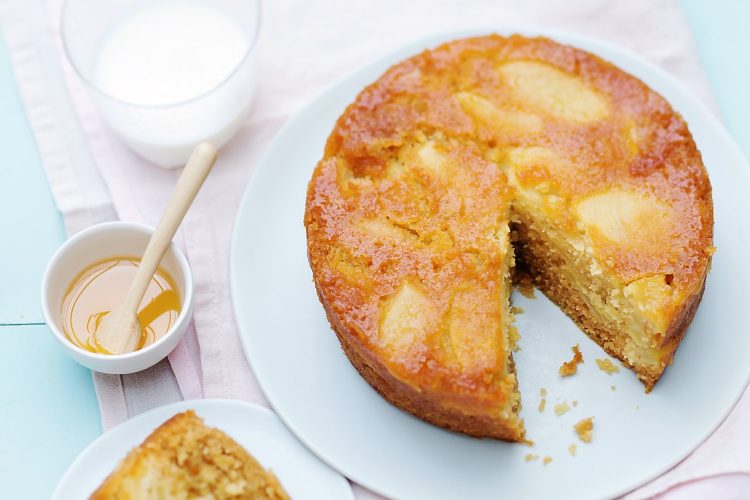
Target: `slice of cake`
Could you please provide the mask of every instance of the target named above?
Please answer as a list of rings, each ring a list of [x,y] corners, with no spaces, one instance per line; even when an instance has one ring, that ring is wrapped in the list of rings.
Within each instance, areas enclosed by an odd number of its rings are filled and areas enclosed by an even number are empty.
[[[189,410],[174,416],[159,427],[139,446],[131,451],[117,468],[92,495],[91,499],[126,500],[147,500],[203,498],[224,499],[289,499],[274,474],[266,470],[240,445],[220,430],[206,427],[193,411]]]
[[[450,42],[396,64],[358,96],[339,118],[308,186],[305,219],[309,260],[319,298],[347,356],[360,373],[389,401],[425,420],[470,435],[521,441],[524,429],[516,413],[520,407],[511,352],[516,334],[508,301],[511,274],[535,284],[605,350],[631,368],[650,391],[668,365],[701,300],[712,252],[713,212],[710,183],[700,155],[684,121],[664,99],[640,81],[594,55],[541,38],[487,36]]]

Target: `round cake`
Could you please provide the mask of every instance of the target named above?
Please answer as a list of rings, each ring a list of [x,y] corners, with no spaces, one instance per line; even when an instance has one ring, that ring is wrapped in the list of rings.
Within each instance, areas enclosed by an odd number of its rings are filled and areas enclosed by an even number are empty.
[[[525,437],[512,354],[517,337],[508,296],[515,280],[530,280],[607,352],[631,368],[650,391],[672,359],[700,301],[712,254],[713,212],[709,179],[687,125],[662,97],[634,77],[592,54],[542,38],[492,36],[453,41],[400,62],[363,91],[339,118],[309,184],[305,217],[309,259],[319,298],[348,358],[363,377],[390,402],[431,423],[469,435],[519,441]]]

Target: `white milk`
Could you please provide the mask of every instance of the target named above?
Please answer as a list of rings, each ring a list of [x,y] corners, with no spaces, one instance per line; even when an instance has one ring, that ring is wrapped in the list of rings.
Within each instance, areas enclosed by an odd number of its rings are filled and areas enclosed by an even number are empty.
[[[94,83],[106,97],[99,96],[99,104],[106,119],[128,145],[143,156],[163,166],[179,166],[186,160],[193,146],[204,139],[220,146],[232,137],[244,118],[252,96],[252,62],[244,60],[252,41],[232,18],[215,8],[188,0],[171,0],[154,3],[127,16],[112,29],[104,41],[94,64]]]

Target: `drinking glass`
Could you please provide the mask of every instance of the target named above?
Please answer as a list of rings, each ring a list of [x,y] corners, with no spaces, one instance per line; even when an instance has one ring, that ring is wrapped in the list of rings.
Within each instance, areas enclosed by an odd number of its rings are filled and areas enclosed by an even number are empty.
[[[63,6],[61,29],[64,51],[74,70],[90,90],[97,107],[104,120],[129,147],[143,157],[162,167],[171,168],[183,165],[195,145],[204,140],[220,147],[232,138],[246,117],[252,101],[255,78],[255,50],[260,22],[260,0],[147,0],[66,0]],[[161,2],[196,4],[221,11],[237,24],[249,41],[246,51],[229,75],[210,90],[181,101],[158,105],[130,102],[109,94],[98,85],[95,76],[100,50],[108,36],[122,21],[142,9],[152,7]]]

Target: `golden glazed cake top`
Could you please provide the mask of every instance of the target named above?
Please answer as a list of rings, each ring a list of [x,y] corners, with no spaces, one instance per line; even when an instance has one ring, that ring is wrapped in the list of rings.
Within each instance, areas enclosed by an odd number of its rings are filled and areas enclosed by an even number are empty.
[[[497,332],[505,323],[499,298],[505,293],[503,271],[510,203],[520,199],[548,216],[599,263],[594,271],[609,274],[664,336],[687,298],[699,293],[710,261],[713,218],[710,185],[698,151],[684,121],[662,98],[637,79],[591,54],[541,38],[488,36],[451,42],[399,63],[363,91],[339,119],[309,185],[306,216],[309,256],[319,294],[333,322],[408,384],[493,395],[507,392],[511,379],[500,379],[508,347]]]

